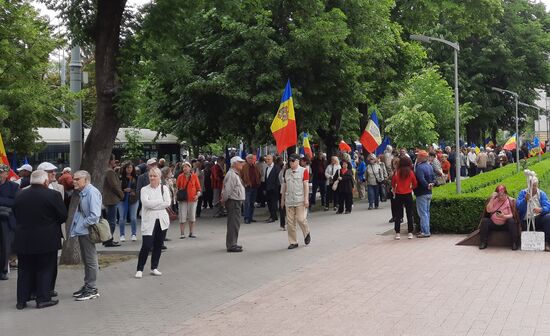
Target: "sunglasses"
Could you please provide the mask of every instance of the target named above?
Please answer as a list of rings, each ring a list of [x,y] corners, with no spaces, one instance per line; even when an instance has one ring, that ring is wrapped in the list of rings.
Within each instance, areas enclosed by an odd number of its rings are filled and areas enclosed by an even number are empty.
[[[295,159],[289,159],[290,162],[294,162],[298,160]]]

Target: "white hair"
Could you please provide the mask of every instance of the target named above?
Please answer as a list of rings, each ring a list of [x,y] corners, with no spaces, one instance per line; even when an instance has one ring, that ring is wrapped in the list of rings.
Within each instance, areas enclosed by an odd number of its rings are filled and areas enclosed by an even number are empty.
[[[86,182],[90,183],[91,181],[91,177],[90,173],[85,170],[79,170],[74,173],[74,177],[82,177],[84,178]]]
[[[44,184],[49,182],[48,174],[46,171],[42,170],[37,170],[33,172],[32,172],[30,176],[30,184],[44,185]]]
[[[532,186],[533,184],[537,184],[538,186],[539,181],[537,177],[535,176],[536,177],[531,177],[531,182]]]

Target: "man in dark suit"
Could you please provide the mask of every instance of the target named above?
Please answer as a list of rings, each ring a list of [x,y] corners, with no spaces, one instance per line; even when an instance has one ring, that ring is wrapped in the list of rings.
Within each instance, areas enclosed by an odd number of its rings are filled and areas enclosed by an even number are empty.
[[[31,174],[30,187],[20,192],[15,200],[14,209],[16,221],[14,249],[18,256],[19,263],[18,270],[17,293],[17,310],[26,308],[26,302],[30,300],[32,291],[36,296],[36,308],[43,308],[55,305],[59,302],[51,298],[51,287],[52,279],[57,267],[57,254],[61,246],[62,233],[61,224],[67,220],[67,211],[60,193],[48,188],[49,183],[48,174],[40,169]]]
[[[270,216],[265,222],[270,223],[274,222],[278,220],[278,202],[280,194],[280,182],[279,178],[280,168],[274,164],[272,155],[267,155],[265,160],[266,164],[265,172],[265,190]]]

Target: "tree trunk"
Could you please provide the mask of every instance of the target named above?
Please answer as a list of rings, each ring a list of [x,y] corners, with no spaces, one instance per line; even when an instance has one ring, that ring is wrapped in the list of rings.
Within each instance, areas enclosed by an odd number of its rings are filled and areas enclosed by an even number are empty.
[[[117,57],[119,53],[121,21],[127,0],[98,0],[97,7],[95,38],[95,60],[97,103],[95,118],[92,127],[84,145],[81,169],[86,170],[92,175],[92,184],[102,192],[104,175],[121,121],[115,110],[115,98],[120,88],[117,73]],[[63,248],[61,262],[65,264],[76,264],[80,263],[78,244],[74,238],[66,241]],[[69,210],[69,219],[66,223],[72,223],[72,219],[78,203],[73,196]]]

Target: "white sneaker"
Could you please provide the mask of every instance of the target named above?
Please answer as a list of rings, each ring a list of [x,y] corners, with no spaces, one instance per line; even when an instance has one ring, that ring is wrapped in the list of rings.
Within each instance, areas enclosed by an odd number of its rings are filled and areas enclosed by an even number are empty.
[[[137,239],[136,235],[132,235],[131,238],[132,241],[136,241]]]
[[[154,269],[152,270],[151,270],[150,274],[156,276],[161,276],[162,274],[158,269]]]
[[[135,278],[142,278],[143,276],[143,272],[141,271],[137,271],[135,275]]]
[[[395,240],[400,240],[400,233],[396,233],[395,238]]]
[[[120,236],[120,242],[125,242],[126,240],[124,235]]]
[[[411,233],[408,234],[408,239],[413,239],[413,234]]]

